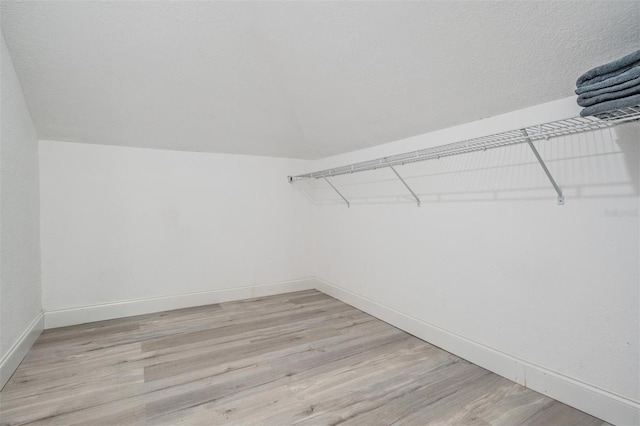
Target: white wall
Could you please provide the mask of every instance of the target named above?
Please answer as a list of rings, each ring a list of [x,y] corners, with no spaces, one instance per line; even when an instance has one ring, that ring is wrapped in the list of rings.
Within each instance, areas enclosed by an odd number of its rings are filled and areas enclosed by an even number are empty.
[[[365,299],[501,353],[633,402],[639,402],[639,335],[640,229],[638,216],[640,183],[639,174],[639,124],[536,143],[566,195],[566,206],[556,206],[554,192],[526,144],[397,168],[399,172],[415,178],[408,180],[424,200],[419,209],[388,169],[332,179],[353,203],[349,209],[333,196],[336,203],[317,207],[315,219],[317,245],[316,275],[321,279]],[[573,98],[316,162],[314,171],[486,134],[578,115]],[[331,189],[319,188],[322,200],[330,197]],[[380,189],[377,193],[367,190],[372,184]]]
[[[135,305],[137,300],[163,300],[191,294],[182,304],[213,303],[219,298],[217,290],[242,288],[315,276],[343,292],[386,310],[427,325],[452,338],[434,342],[458,354],[456,342],[470,343],[515,364],[540,368],[527,370],[470,359],[501,373],[512,368],[514,380],[545,392],[549,383],[555,383],[548,393],[595,415],[614,421],[629,415],[615,416],[619,404],[634,417],[638,406],[640,231],[638,216],[640,186],[638,124],[536,143],[566,195],[566,206],[556,206],[554,192],[526,144],[398,168],[424,200],[419,209],[394,177],[384,170],[333,179],[353,203],[348,210],[328,188],[286,184],[285,176],[450,142],[577,115],[572,98],[316,162],[259,157],[139,149],[47,141],[40,141],[41,212],[44,301],[48,327],[176,307],[170,304]],[[584,390],[608,398],[602,409],[590,409],[592,398],[570,399]],[[300,187],[335,203],[313,206],[299,191]],[[133,309],[110,309],[132,302]]]
[[[76,321],[65,318],[50,323],[50,315],[65,310],[141,299],[170,298],[174,296],[302,279],[310,275],[311,204],[285,179],[289,172],[304,169],[305,161],[274,158],[116,147],[40,140],[40,153],[43,295],[44,308],[47,312],[47,328]],[[196,294],[184,304],[211,303],[217,299]],[[155,305],[151,310],[172,308],[177,305]],[[106,316],[120,316],[122,312],[112,312]],[[83,320],[104,318],[85,316]],[[127,314],[142,312],[134,309]]]
[[[38,154],[37,136],[10,56],[3,37],[0,56],[1,66],[0,188],[0,389],[4,385],[42,328],[42,324],[37,322],[42,312],[41,299],[39,225]]]

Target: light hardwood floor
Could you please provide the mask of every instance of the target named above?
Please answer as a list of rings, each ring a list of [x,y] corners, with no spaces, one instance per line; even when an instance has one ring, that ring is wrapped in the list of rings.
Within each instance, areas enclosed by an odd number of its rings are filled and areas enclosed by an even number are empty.
[[[48,330],[41,335],[0,395],[0,424],[176,424],[355,425],[424,424],[483,425],[602,425],[600,420],[505,379],[442,350],[315,290]]]

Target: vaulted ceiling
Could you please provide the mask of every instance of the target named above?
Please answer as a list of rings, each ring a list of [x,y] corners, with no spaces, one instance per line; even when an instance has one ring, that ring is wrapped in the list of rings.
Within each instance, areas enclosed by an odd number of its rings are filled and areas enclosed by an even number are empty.
[[[2,30],[14,62],[40,138],[114,145],[303,158],[310,159],[350,151],[569,96],[580,73],[627,53],[640,47],[640,1],[423,2],[148,2],[40,1],[18,2],[2,0]]]

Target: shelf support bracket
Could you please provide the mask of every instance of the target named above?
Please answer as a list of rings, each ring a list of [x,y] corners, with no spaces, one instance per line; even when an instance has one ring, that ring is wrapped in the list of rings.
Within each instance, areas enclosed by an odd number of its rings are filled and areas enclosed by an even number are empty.
[[[561,189],[556,182],[547,167],[534,145],[529,136],[526,129],[521,129],[522,133],[525,139],[541,166],[547,177],[553,186],[557,194],[557,205],[564,205],[564,196]]]
[[[390,168],[399,179],[402,183],[415,199],[417,203],[417,206],[420,207],[421,203],[420,199],[408,185],[406,182],[396,170],[392,165],[389,165]]]
[[[346,203],[348,208],[350,207],[350,203],[349,202],[340,192],[327,178],[328,177],[323,177],[323,178],[333,189],[345,202]]]

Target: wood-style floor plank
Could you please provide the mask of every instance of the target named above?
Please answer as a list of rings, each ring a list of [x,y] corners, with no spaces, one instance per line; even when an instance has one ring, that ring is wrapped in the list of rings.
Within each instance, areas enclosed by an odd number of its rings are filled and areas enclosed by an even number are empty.
[[[39,338],[0,395],[0,424],[83,425],[201,425],[222,424],[251,425],[414,425],[437,424],[466,425],[604,425],[602,421],[503,378],[418,339],[320,292],[312,290],[47,330]]]

